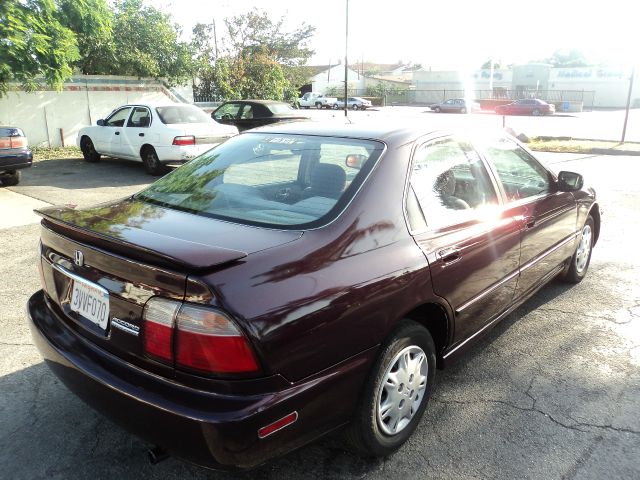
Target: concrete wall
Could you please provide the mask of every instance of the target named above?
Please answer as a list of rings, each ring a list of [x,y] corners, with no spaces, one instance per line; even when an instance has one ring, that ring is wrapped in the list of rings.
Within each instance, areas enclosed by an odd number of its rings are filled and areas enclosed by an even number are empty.
[[[344,65],[338,64],[325,71],[313,76],[311,80],[312,88],[312,92],[325,93],[330,88],[344,88]],[[348,71],[348,87],[351,89],[365,89],[365,77],[357,72],[349,68]]]
[[[106,117],[115,108],[126,103],[171,103],[185,101],[193,97],[188,88],[180,90],[167,88],[161,81],[128,77],[96,76],[74,77],[65,83],[61,92],[44,89],[29,93],[15,89],[0,99],[0,124],[7,124],[20,127],[26,132],[31,146],[61,146],[64,140],[64,145],[75,145],[77,133],[82,127],[93,124],[99,119]],[[63,135],[61,139],[61,128]]]
[[[550,101],[562,100],[562,90],[565,94],[565,100],[575,100],[582,97],[586,106],[617,108],[625,108],[629,86],[629,71],[607,68],[552,68],[543,64],[515,66],[513,70],[494,70],[493,87],[516,91],[518,86],[535,90],[537,86],[540,91],[549,90]],[[443,96],[451,97],[465,89],[465,77],[458,71],[415,72],[412,85],[416,92],[416,102],[441,101]],[[467,77],[467,88],[475,90],[489,90],[489,70],[479,70]],[[632,94],[631,105],[640,106],[640,72],[636,73]]]
[[[613,107],[622,108],[626,106],[629,86],[629,71],[619,69],[583,67],[585,68],[559,68],[551,70],[549,80],[549,88],[555,90],[577,90],[594,91],[593,107]],[[639,72],[636,72],[632,91],[631,104],[637,106],[640,101],[640,83]]]

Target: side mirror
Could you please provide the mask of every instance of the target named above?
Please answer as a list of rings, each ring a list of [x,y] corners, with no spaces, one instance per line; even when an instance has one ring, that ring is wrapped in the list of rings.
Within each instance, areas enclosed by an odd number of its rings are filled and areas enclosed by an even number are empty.
[[[98,121],[97,119],[97,125],[99,126],[103,126],[105,125],[105,121],[103,119],[99,119]]]
[[[558,175],[558,184],[560,191],[570,192],[580,190],[583,186],[584,180],[582,175],[574,172],[565,171],[561,171]]]

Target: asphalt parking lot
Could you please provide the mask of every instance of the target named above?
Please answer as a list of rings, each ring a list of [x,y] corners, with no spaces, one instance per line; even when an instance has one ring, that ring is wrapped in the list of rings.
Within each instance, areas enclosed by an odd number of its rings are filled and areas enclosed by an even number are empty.
[[[37,219],[27,212],[40,205],[67,203],[88,205],[129,195],[151,181],[139,165],[115,160],[90,165],[78,160],[53,160],[40,162],[25,173],[20,186],[0,189],[0,246],[4,258],[0,270],[0,476],[13,479],[187,478],[202,479],[384,478],[459,479],[640,479],[640,256],[637,252],[640,224],[637,219],[640,206],[640,163],[637,157],[609,157],[547,154],[541,157],[558,170],[577,170],[597,189],[605,211],[601,238],[595,249],[588,277],[576,287],[553,282],[500,324],[453,368],[437,373],[434,395],[418,430],[403,448],[387,459],[362,459],[344,451],[338,437],[321,440],[249,473],[229,474],[208,471],[171,458],[153,467],[147,462],[145,453],[148,445],[90,410],[61,385],[42,362],[29,336],[24,310],[28,297],[39,288],[35,264],[38,235]]]
[[[524,133],[530,137],[539,136],[567,137],[619,141],[621,137],[625,114],[625,110],[601,110],[572,113],[559,112],[551,116],[538,117],[522,115],[504,117],[505,126],[513,128],[517,133]],[[357,122],[388,120],[395,123],[412,123],[419,122],[437,129],[458,128],[466,126],[470,129],[485,128],[502,128],[503,116],[487,111],[464,115],[456,113],[434,113],[428,107],[408,106],[388,106],[386,107],[377,107],[364,111],[349,111],[349,118]],[[626,137],[626,141],[640,142],[640,109],[631,109],[629,114]],[[344,111],[304,109],[299,112],[316,120],[334,119],[341,122],[344,118]]]

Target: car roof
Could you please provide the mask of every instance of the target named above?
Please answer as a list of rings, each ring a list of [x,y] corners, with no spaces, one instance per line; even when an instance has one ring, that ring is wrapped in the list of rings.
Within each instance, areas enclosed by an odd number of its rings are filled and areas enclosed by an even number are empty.
[[[404,125],[398,126],[397,122],[382,122],[354,124],[333,122],[295,122],[291,123],[280,123],[250,130],[241,134],[266,133],[275,133],[308,135],[341,137],[363,139],[378,140],[390,145],[399,146],[414,141],[419,138],[439,131],[432,128]],[[445,135],[449,132],[441,132]]]
[[[240,100],[231,100],[223,102],[225,103],[230,103],[243,102],[259,104],[266,105],[280,104],[289,105],[287,102],[272,100],[249,99],[242,99]]]

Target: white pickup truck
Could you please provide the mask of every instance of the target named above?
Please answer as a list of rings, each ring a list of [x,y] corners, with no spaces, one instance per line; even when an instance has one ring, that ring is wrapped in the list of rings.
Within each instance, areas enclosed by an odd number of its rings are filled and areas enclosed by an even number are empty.
[[[319,109],[324,108],[331,109],[336,103],[338,98],[331,97],[327,97],[322,94],[311,92],[306,92],[302,97],[298,99],[298,103],[301,108],[307,108],[314,107]]]

